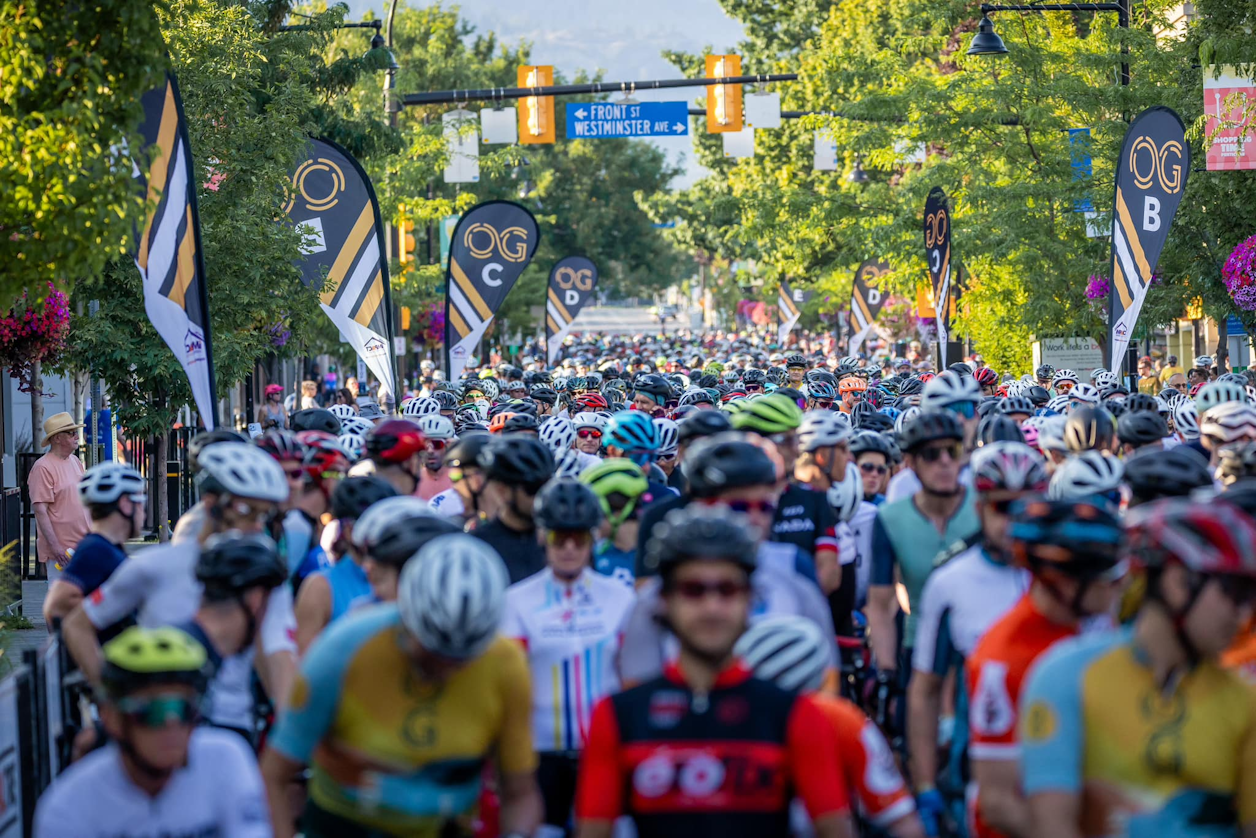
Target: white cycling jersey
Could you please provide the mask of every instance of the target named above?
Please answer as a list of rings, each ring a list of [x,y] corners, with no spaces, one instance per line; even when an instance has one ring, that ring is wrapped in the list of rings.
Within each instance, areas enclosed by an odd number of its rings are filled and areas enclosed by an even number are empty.
[[[186,766],[176,771],[159,794],[152,798],[129,780],[116,742],[90,754],[67,768],[42,795],[36,808],[33,831],[34,838],[146,838],[196,836],[231,836],[235,838],[268,838],[272,831],[257,761],[242,738],[235,733],[201,727],[192,732]]]
[[[620,581],[586,568],[572,584],[561,581],[548,568],[511,586],[507,591],[501,634],[522,641],[528,656],[532,682],[533,730],[535,746],[540,752],[567,752],[582,749],[593,708],[601,698],[619,691],[618,659],[624,627],[637,595]]]
[[[871,570],[871,542],[873,526],[877,513],[878,507],[874,504],[864,500],[847,526],[848,526],[852,535],[856,557],[855,571],[857,584],[856,599],[856,607],[862,607],[866,602]],[[846,564],[843,556],[843,564]]]
[[[464,501],[455,489],[450,488],[439,493],[430,499],[429,504],[433,512],[440,516],[452,518],[464,518],[466,513]]]

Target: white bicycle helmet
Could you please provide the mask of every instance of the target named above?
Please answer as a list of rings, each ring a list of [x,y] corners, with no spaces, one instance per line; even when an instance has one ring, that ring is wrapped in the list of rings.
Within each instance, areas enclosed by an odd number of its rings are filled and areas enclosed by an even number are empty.
[[[368,420],[355,415],[341,419],[341,435],[352,434],[364,437],[374,428],[374,423]]]
[[[403,416],[414,418],[432,415],[438,415],[440,411],[440,406],[439,402],[432,398],[423,397],[411,399],[402,406],[401,412]]]
[[[92,467],[85,472],[78,485],[79,496],[84,505],[93,506],[109,505],[117,502],[121,497],[126,496],[137,503],[146,499],[147,486],[143,477],[132,467],[121,462],[106,461]]]
[[[1199,418],[1196,405],[1191,400],[1180,400],[1173,410],[1173,417],[1174,427],[1184,440],[1191,441],[1198,439],[1200,435]]]
[[[833,483],[826,492],[828,502],[841,522],[849,522],[858,511],[863,500],[863,485],[859,470],[853,463],[848,463],[842,480]]]
[[[1005,384],[1005,391],[1008,397],[1017,397],[1026,396],[1030,385],[1023,381],[1019,380],[1015,380]]]
[[[667,418],[653,418],[653,422],[658,432],[659,444],[658,452],[659,456],[670,456],[676,454],[678,447],[678,427],[676,422]]]
[[[1110,371],[1100,368],[1096,368],[1091,375],[1091,381],[1094,386],[1101,390],[1104,388],[1118,385],[1119,381],[1118,377]]]
[[[950,370],[946,370],[936,376],[925,385],[922,396],[922,407],[926,409],[943,408],[963,402],[978,403],[981,398],[980,387],[972,376],[962,376]]]
[[[1048,489],[1048,498],[1054,500],[1080,500],[1095,495],[1106,494],[1119,488],[1123,473],[1123,466],[1120,460],[1093,450],[1087,450],[1068,458],[1054,473]]]
[[[352,530],[351,539],[352,544],[368,553],[382,532],[395,522],[424,515],[434,514],[429,504],[416,496],[397,496],[378,501],[370,506],[357,520]]]
[[[505,566],[497,552],[485,542],[470,535],[456,533],[438,537],[427,543],[404,567],[399,578],[397,605],[402,625],[428,651],[445,657],[463,660],[474,658],[487,649],[497,635],[504,608],[505,592],[510,580]]]
[[[1244,402],[1225,402],[1204,412],[1200,419],[1200,436],[1208,439],[1220,446],[1229,445],[1239,442],[1256,440],[1256,409]]]
[[[329,407],[328,410],[339,419],[343,420],[350,417],[357,417],[358,413],[353,406],[342,404],[336,404]]]
[[[1245,386],[1245,390],[1247,394],[1248,402],[1251,404],[1256,405],[1256,386],[1250,385],[1251,384]]]
[[[1063,382],[1070,382],[1076,385],[1079,380],[1077,374],[1073,371],[1069,369],[1058,369],[1052,377],[1052,388]]]
[[[839,412],[830,410],[813,410],[805,413],[797,434],[801,451],[812,452],[821,448],[837,445],[847,441],[853,432],[848,418]]]
[[[1067,417],[1061,415],[1045,416],[1039,430],[1038,442],[1040,448],[1045,451],[1054,451],[1064,453],[1069,450],[1065,439],[1065,430],[1067,423]]]
[[[364,452],[365,440],[362,435],[349,433],[341,433],[338,438],[341,448],[345,450],[352,462],[356,462],[362,459]]]
[[[196,478],[203,492],[281,503],[288,499],[289,488],[285,472],[276,460],[263,450],[247,443],[222,442],[204,448],[198,456],[199,471]]]
[[[567,448],[556,453],[554,479],[569,478],[575,479],[579,477],[582,471],[582,459],[579,452],[572,448]]]
[[[1194,367],[1208,369],[1213,366],[1213,360],[1211,356],[1201,355],[1194,360]]]
[[[1027,444],[1010,441],[999,441],[982,446],[974,453],[971,464],[974,486],[978,492],[1003,491],[1021,492],[1026,491],[1041,492],[1048,484],[1049,478],[1043,458]]]
[[[457,438],[452,419],[438,414],[428,414],[418,417],[417,424],[427,438],[449,442]]]
[[[1234,382],[1217,380],[1206,384],[1196,393],[1195,401],[1201,416],[1207,413],[1210,409],[1227,402],[1240,402],[1246,404],[1248,400],[1245,387]]]
[[[491,379],[480,379],[478,383],[480,391],[490,400],[496,399],[500,394],[500,388],[498,384]]]
[[[561,452],[572,448],[576,440],[576,429],[574,424],[569,420],[559,417],[550,419],[540,426],[539,435],[540,440],[548,446],[553,454],[557,457]]]
[[[905,427],[920,413],[921,408],[917,406],[912,406],[903,410],[894,421],[894,429],[897,434],[901,435]]]
[[[744,661],[757,678],[770,681],[785,690],[805,693],[817,690],[822,684],[831,660],[831,642],[812,620],[797,616],[780,616],[759,620],[739,638],[734,648],[734,655]]]
[[[1098,389],[1093,385],[1085,383],[1079,383],[1069,391],[1068,398],[1070,402],[1079,402],[1090,405],[1098,405],[1100,401],[1100,394]]]
[[[843,366],[858,367],[860,359],[855,354],[841,358],[838,365]]]
[[[592,427],[605,432],[607,419],[599,413],[591,412],[582,412],[575,415],[573,422],[574,426],[577,431],[583,427]]]

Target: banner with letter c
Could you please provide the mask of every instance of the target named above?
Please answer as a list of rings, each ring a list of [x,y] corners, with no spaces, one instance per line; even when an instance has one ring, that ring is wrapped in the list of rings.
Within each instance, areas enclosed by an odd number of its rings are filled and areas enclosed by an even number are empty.
[[[927,197],[924,216],[924,233],[927,262],[933,294],[933,304],[936,315],[937,335],[940,369],[946,366],[946,346],[948,339],[947,327],[951,274],[951,229],[948,198],[941,187],[933,187]]]
[[[1167,107],[1157,106],[1144,111],[1131,123],[1124,140],[1116,174],[1112,234],[1112,288],[1110,292],[1109,329],[1110,364],[1112,371],[1119,375],[1135,325],[1174,217],[1182,199],[1191,166],[1191,156],[1183,122],[1176,112]]]
[[[786,338],[801,315],[800,307],[810,301],[815,291],[805,291],[792,289],[787,281],[782,280],[779,287],[778,296],[778,309],[780,317],[778,331],[778,343],[783,346]]]
[[[599,275],[596,265],[586,257],[573,255],[564,258],[556,263],[549,276],[546,306],[546,341],[548,365],[553,365],[562,346],[562,342],[572,328],[572,323],[582,309],[593,297]]]
[[[879,286],[880,277],[890,271],[890,264],[877,260],[870,259],[864,261],[856,271],[853,284],[851,307],[851,322],[854,333],[849,342],[847,353],[852,354],[858,352],[867,336],[872,330],[876,319],[885,302],[885,295]]]
[[[504,201],[489,201],[477,205],[462,216],[453,232],[446,281],[446,348],[450,381],[457,381],[465,368],[473,350],[516,282],[535,254],[539,241],[539,229],[531,212],[516,203]]]

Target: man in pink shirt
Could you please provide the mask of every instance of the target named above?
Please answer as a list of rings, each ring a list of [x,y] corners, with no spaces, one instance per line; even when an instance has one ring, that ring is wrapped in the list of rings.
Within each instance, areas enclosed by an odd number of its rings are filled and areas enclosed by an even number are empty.
[[[84,426],[75,423],[69,413],[62,412],[45,419],[42,446],[51,449],[32,465],[27,481],[37,527],[37,556],[39,561],[45,563],[49,581],[55,581],[68,563],[68,556],[90,530],[90,516],[79,500],[78,485],[84,471],[83,465],[74,453],[79,444],[78,431]]]

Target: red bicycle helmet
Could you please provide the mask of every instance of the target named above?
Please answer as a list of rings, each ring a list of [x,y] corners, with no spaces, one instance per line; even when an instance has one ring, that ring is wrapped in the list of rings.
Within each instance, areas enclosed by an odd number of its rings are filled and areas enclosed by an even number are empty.
[[[313,430],[305,434],[319,434],[318,438],[302,441],[306,443],[306,450],[302,465],[309,483],[318,487],[326,493],[328,489],[327,481],[336,480],[344,477],[350,468],[351,460],[347,453],[336,438]]]
[[[297,435],[287,431],[273,430],[266,434],[257,441],[257,446],[281,463],[302,461],[306,452],[306,445],[299,439]]]
[[[984,367],[974,372],[974,378],[980,386],[990,386],[995,385],[998,381],[998,376],[992,368]]]
[[[607,410],[610,407],[607,401],[602,395],[595,393],[588,393],[574,398],[572,403],[578,408],[578,412],[594,412]]]
[[[1181,498],[1164,499],[1129,510],[1127,522],[1127,549],[1132,562],[1153,568],[1175,561],[1198,573],[1256,577],[1256,523],[1236,506],[1223,502],[1223,497],[1204,504]]]
[[[401,419],[391,419],[383,422],[373,428],[368,434],[365,445],[366,453],[374,460],[385,463],[403,463],[416,454],[422,453],[425,449],[425,438],[418,426],[409,420]]]

